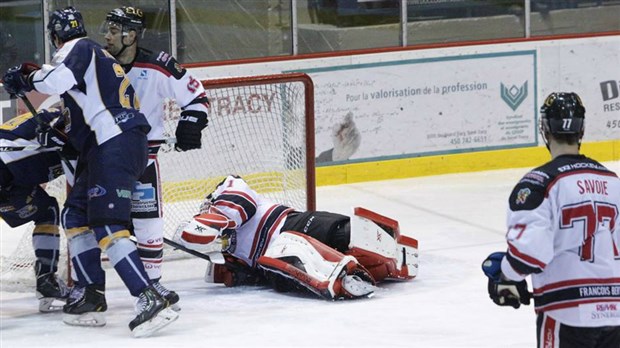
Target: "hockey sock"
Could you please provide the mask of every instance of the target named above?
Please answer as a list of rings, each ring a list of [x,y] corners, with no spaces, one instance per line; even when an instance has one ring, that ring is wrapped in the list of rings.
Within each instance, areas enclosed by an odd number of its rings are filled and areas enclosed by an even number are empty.
[[[145,245],[138,242],[138,251],[140,258],[149,277],[149,278],[153,280],[161,278],[161,266],[163,258],[163,243],[157,246],[153,245]]]
[[[97,243],[95,235],[92,230],[87,230],[86,227],[67,230],[67,234],[69,242],[69,251],[72,256],[71,259],[77,282],[80,286],[85,286],[90,284],[105,285],[105,273],[101,266],[101,250]]]
[[[132,222],[134,227],[134,234],[137,240],[137,247],[140,258],[150,279],[153,280],[161,278],[161,267],[163,259],[163,230],[164,226],[163,219],[159,218],[134,218]]]
[[[128,230],[119,225],[105,225],[107,226],[93,228],[98,239],[100,247],[105,250],[110,261],[132,295],[137,297],[150,283],[148,276],[138,254],[137,248],[129,238],[130,234]]]
[[[36,260],[35,275],[40,275],[50,273],[55,273],[57,270],[59,255],[60,237],[58,227],[57,225],[40,224],[35,226],[33,233],[32,240],[33,247],[35,254]]]

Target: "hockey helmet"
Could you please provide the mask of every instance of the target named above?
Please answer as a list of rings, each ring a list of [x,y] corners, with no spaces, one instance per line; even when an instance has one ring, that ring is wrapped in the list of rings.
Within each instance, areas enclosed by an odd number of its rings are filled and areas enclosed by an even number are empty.
[[[73,7],[69,6],[61,10],[56,10],[50,15],[49,22],[47,26],[52,43],[54,43],[56,37],[62,42],[66,42],[72,39],[86,36],[87,34],[85,27],[83,18],[80,12]]]
[[[576,138],[579,143],[584,133],[585,125],[585,108],[579,96],[573,92],[553,92],[545,100],[543,105],[540,110],[540,129],[546,143],[548,142],[544,134],[549,133],[556,137]]]
[[[112,24],[120,26],[123,35],[126,35],[130,30],[134,30],[139,36],[145,28],[145,19],[143,11],[140,8],[123,6],[123,7],[113,9],[107,14],[106,19],[106,24]]]

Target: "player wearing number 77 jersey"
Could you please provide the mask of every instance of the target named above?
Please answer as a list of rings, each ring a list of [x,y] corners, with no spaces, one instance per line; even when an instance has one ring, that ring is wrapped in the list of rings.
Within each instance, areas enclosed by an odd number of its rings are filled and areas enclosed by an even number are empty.
[[[531,275],[535,308],[537,315],[537,333],[538,347],[620,347],[620,181],[617,175],[596,161],[580,154],[580,144],[584,131],[585,109],[578,95],[574,93],[552,93],[546,99],[541,109],[540,132],[552,156],[551,161],[527,173],[515,187],[509,199],[507,243],[508,251],[491,254],[483,263],[483,270],[489,278],[488,291],[495,304],[517,308],[522,304],[529,304],[530,296],[525,279],[526,275]]]

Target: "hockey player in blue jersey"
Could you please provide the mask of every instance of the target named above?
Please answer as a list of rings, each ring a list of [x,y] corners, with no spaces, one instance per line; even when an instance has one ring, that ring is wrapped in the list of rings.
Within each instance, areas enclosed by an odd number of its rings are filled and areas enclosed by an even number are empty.
[[[552,93],[546,99],[540,111],[540,132],[552,156],[551,161],[527,173],[515,187],[509,199],[507,240],[508,252],[493,252],[481,265],[488,278],[488,289],[491,299],[498,305],[519,308],[521,304],[529,305],[531,296],[524,277],[531,275],[534,303],[537,316],[537,335],[538,347],[570,348],[574,347],[601,348],[620,347],[620,180],[616,174],[594,160],[580,154],[580,146],[585,124],[585,108],[576,93]]]
[[[146,19],[143,11],[135,7],[119,7],[108,12],[102,30],[106,44],[106,50],[119,61],[141,102],[141,111],[147,118],[151,127],[148,137],[149,141],[163,139],[165,115],[164,100],[173,99],[182,108],[175,132],[176,142],[175,146],[178,151],[185,151],[201,148],[202,131],[207,125],[208,100],[201,82],[195,78],[185,69],[167,52],[152,52],[139,46],[139,41],[146,28]],[[159,145],[154,142],[149,147],[149,160],[145,173],[138,179],[138,184],[149,189],[151,193],[148,198],[143,196],[133,201],[132,218],[134,233],[138,243],[138,251],[155,286],[166,299],[175,304],[180,300],[176,293],[165,288],[159,281],[162,275],[164,228],[161,185],[158,158]]]
[[[62,222],[68,238],[72,262],[77,275],[78,289],[83,289],[63,307],[65,323],[72,325],[105,325],[102,313],[107,309],[104,293],[105,274],[100,265],[100,253],[104,251],[131,294],[138,298],[137,305],[138,314],[128,325],[135,337],[148,336],[178,318],[178,314],[169,308],[169,302],[162,298],[154,287],[145,270],[129,232],[132,190],[138,177],[143,173],[147,162],[147,137],[150,127],[144,115],[138,111],[139,101],[120,64],[97,43],[87,38],[82,16],[74,7],[69,7],[52,12],[48,25],[50,40],[56,48],[51,65],[45,65],[39,70],[30,71],[21,67],[9,69],[4,77],[4,88],[11,94],[21,95],[32,90],[47,94],[59,94],[68,114],[63,119],[65,136],[53,127],[41,129],[38,136],[42,145],[61,148],[68,140],[79,154],[74,185],[69,194],[62,213]]]
[[[32,114],[28,113],[16,117],[0,126],[0,196],[0,217],[11,227],[17,227],[32,221],[35,225],[32,234],[32,241],[35,257],[36,294],[39,300],[39,310],[44,313],[62,308],[55,304],[55,300],[65,301],[69,294],[69,290],[61,279],[57,279],[56,274],[58,267],[60,242],[59,221],[59,207],[56,199],[41,188],[40,184],[48,182],[63,174],[59,154],[54,149],[38,148],[36,129],[37,125]],[[52,119],[46,119],[42,122],[50,122]],[[36,148],[31,150],[27,147]]]

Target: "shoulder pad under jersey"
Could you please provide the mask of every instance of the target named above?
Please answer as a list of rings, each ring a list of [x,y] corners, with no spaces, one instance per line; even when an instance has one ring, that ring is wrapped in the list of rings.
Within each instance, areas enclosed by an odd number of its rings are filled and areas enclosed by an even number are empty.
[[[140,49],[136,58],[135,62],[142,62],[147,63],[154,64],[163,68],[164,69],[177,79],[181,79],[186,73],[186,69],[181,66],[176,60],[173,56],[166,52],[162,51],[155,53],[144,49]]]
[[[555,177],[549,170],[549,165],[553,162],[550,162],[542,166],[535,168],[524,175],[514,188],[509,199],[509,206],[512,211],[525,210],[532,210],[537,208],[544,200],[548,185],[552,182]]]

